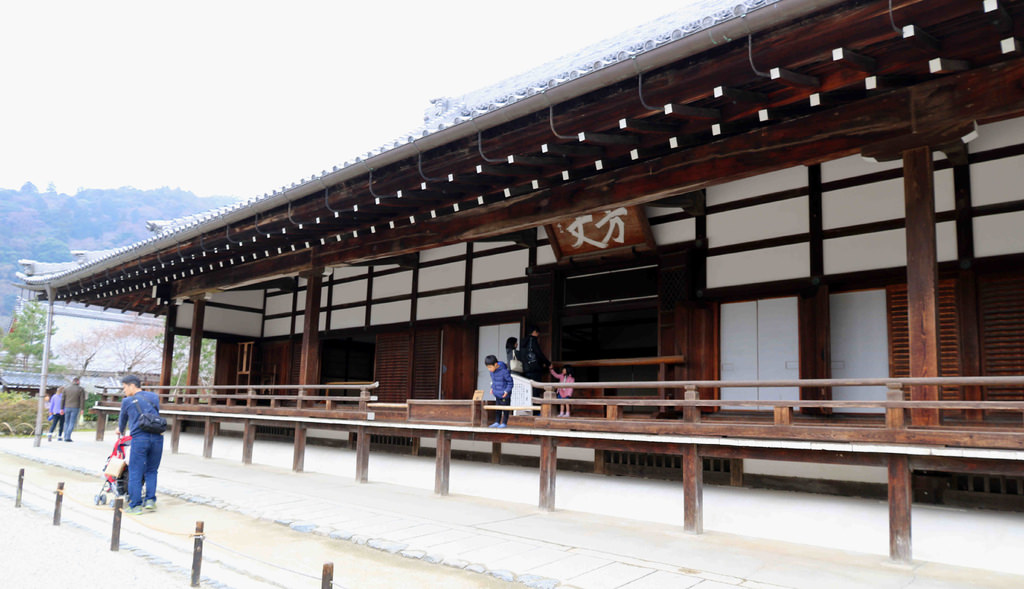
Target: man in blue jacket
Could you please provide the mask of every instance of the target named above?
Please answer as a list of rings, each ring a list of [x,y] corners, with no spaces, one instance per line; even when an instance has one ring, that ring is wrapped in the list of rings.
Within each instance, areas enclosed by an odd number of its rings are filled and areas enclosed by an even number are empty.
[[[485,365],[491,376],[491,391],[497,405],[510,406],[511,402],[511,394],[514,383],[509,370],[506,364],[497,360],[496,356],[492,355],[485,356]],[[496,421],[489,426],[493,428],[506,428],[510,411],[498,410]]]
[[[125,396],[121,405],[117,434],[120,438],[124,432],[130,432],[132,438],[130,447],[128,488],[129,496],[129,514],[139,514],[156,509],[156,494],[158,470],[162,458],[163,442],[163,435],[143,431],[140,426],[139,418],[142,413],[159,413],[159,397],[153,392],[141,390],[141,381],[136,375],[126,375],[121,380]],[[142,487],[145,480],[146,494],[144,505],[142,499]]]

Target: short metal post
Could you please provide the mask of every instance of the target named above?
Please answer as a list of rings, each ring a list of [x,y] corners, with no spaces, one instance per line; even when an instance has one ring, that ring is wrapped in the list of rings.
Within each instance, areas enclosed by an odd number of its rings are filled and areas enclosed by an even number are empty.
[[[330,562],[323,565],[322,578],[321,589],[332,589],[333,583],[333,579],[334,567],[333,563]]]
[[[59,526],[61,522],[61,513],[63,493],[64,486],[64,482],[58,482],[55,494],[55,506],[53,520],[53,525]]]
[[[113,551],[119,551],[120,536],[122,517],[123,501],[123,497],[116,497],[114,506],[111,543],[110,550]]]
[[[191,587],[197,587],[200,585],[200,579],[204,533],[204,522],[197,521],[195,530],[191,580]]]
[[[23,468],[19,470],[18,482],[15,501],[15,507],[20,509],[21,505],[24,477],[25,470]]]

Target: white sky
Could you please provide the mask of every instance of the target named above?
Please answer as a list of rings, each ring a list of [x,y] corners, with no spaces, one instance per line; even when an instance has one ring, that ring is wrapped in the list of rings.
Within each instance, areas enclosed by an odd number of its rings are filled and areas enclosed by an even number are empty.
[[[176,186],[203,196],[222,195],[250,197],[307,177],[392,140],[419,126],[430,98],[459,95],[504,79],[678,9],[686,0],[609,1],[605,0],[427,1],[262,1],[183,0],[178,2],[35,0],[5,3],[0,22],[0,187],[16,189],[29,180],[42,190],[52,181],[59,192],[74,193],[79,188]]]

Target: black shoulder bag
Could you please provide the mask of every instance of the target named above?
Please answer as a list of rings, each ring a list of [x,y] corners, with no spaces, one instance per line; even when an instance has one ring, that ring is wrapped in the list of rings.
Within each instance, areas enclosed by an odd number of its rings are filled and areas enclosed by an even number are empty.
[[[167,427],[167,421],[157,412],[152,413],[143,411],[139,409],[140,413],[139,418],[139,423],[140,429],[144,432],[154,434],[161,434],[165,432]],[[150,403],[144,399],[142,399],[145,404],[156,411]],[[135,397],[134,402],[137,408],[139,399]]]

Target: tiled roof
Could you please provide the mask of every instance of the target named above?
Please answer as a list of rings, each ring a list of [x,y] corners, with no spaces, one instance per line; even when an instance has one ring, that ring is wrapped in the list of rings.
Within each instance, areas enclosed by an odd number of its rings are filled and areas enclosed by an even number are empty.
[[[696,0],[680,10],[501,82],[456,98],[436,98],[426,113],[424,125],[405,135],[333,168],[268,193],[203,213],[172,220],[150,221],[146,226],[154,233],[151,237],[131,245],[101,252],[77,252],[85,258],[67,264],[43,264],[29,260],[20,261],[26,271],[17,273],[17,277],[27,285],[38,287],[54,281],[70,281],[73,274],[105,262],[104,267],[117,264],[120,254],[130,253],[134,257],[142,252],[151,253],[199,234],[207,224],[231,223],[241,219],[242,214],[232,214],[242,209],[265,211],[310,192],[310,183],[322,191],[327,176],[332,179],[356,165],[353,173],[365,173],[374,159],[425,138],[510,106],[525,99],[559,88],[673,42],[704,32],[717,25],[744,17],[755,10],[783,3],[783,0]],[[722,42],[731,40],[723,37]]]
[[[14,389],[38,389],[41,381],[41,373],[22,372],[5,370],[0,373],[0,384],[7,388]],[[47,387],[52,388],[69,385],[69,381],[62,376],[52,374],[47,376]]]

